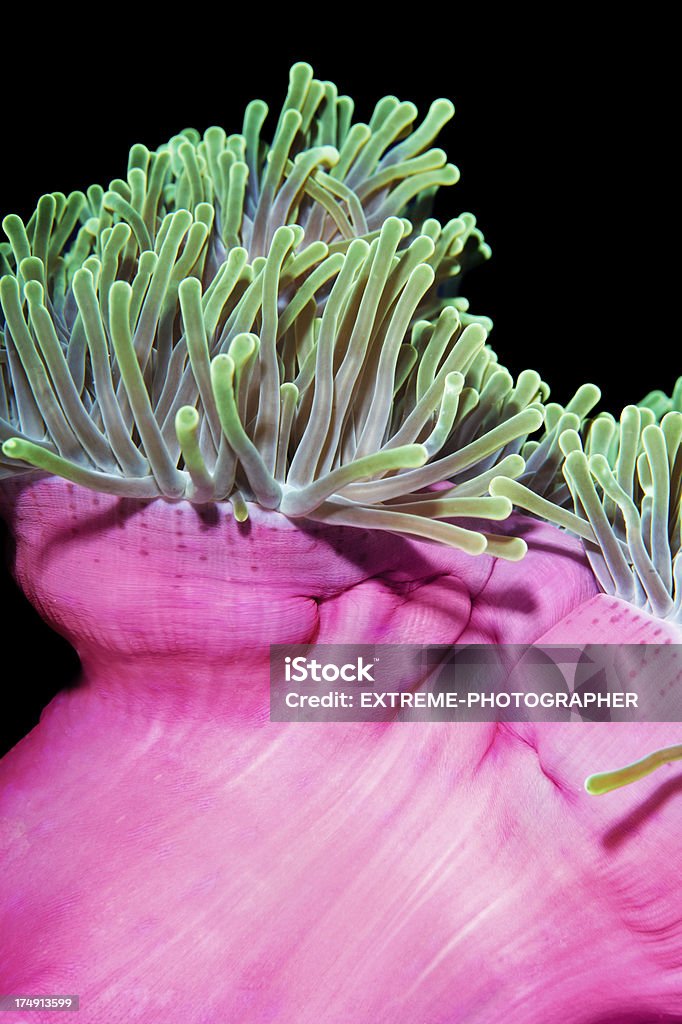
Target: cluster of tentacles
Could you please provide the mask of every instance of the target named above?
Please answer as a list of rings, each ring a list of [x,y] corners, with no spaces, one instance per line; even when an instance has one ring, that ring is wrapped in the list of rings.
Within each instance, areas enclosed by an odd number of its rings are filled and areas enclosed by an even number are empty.
[[[284,514],[411,533],[479,553],[519,559],[526,549],[522,541],[471,528],[471,521],[504,519],[512,509],[508,498],[492,496],[488,486],[495,475],[518,476],[525,467],[519,451],[542,422],[548,387],[530,370],[514,381],[486,344],[487,319],[469,316],[466,301],[452,294],[462,270],[489,252],[468,213],[442,225],[428,215],[436,188],[457,181],[457,171],[431,142],[454,111],[449,101],[438,100],[416,128],[416,107],[385,97],[367,124],[353,123],[351,102],[301,64],[292,68],[290,88],[269,145],[260,136],[267,109],[260,101],[248,105],[241,134],[185,131],[154,153],[137,144],[130,153],[127,177],[69,195],[44,195],[26,226],[17,216],[6,217],[0,297],[4,318],[0,423],[3,475],[38,469],[105,492],[148,498],[231,501],[237,519],[247,516],[249,500]]]

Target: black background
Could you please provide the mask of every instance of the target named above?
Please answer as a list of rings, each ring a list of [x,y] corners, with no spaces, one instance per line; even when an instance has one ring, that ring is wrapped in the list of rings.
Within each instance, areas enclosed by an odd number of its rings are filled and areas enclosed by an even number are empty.
[[[42,192],[80,188],[125,174],[127,150],[136,141],[154,147],[188,124],[202,130],[214,123],[239,131],[244,103],[259,95],[276,111],[286,92],[288,66],[296,59],[310,60],[319,78],[330,79],[356,100],[356,117],[368,119],[375,101],[389,91],[425,109],[440,94],[454,99],[457,114],[439,142],[462,171],[459,184],[443,192],[437,212],[443,218],[471,209],[493,249],[493,260],[471,273],[463,289],[474,311],[491,315],[496,323],[491,341],[501,360],[515,373],[530,365],[540,371],[558,401],[566,401],[579,384],[590,379],[603,389],[603,407],[615,412],[656,386],[669,390],[681,369],[673,304],[678,269],[662,255],[667,239],[678,235],[672,198],[676,191],[677,112],[672,91],[673,76],[663,51],[665,26],[619,24],[620,39],[610,29],[597,39],[592,24],[567,24],[557,7],[554,25],[499,26],[491,8],[488,23],[469,36],[453,21],[435,21],[425,37],[422,25],[405,24],[400,44],[364,36],[364,26],[354,26],[344,54],[333,55],[331,44],[352,30],[346,23],[322,25],[315,45],[294,45],[292,25],[283,30],[277,54],[254,35],[232,39],[224,25],[204,26],[203,50],[182,23],[169,45],[124,34],[107,44],[96,30],[83,50],[66,41],[44,60],[22,58],[18,75],[7,73],[2,116],[6,155],[1,173],[0,210],[28,216]],[[78,661],[66,643],[49,631],[20,595],[6,570],[0,580],[5,654],[0,694],[0,745],[6,750],[31,727],[47,700],[77,674]],[[497,26],[497,48],[488,45]]]

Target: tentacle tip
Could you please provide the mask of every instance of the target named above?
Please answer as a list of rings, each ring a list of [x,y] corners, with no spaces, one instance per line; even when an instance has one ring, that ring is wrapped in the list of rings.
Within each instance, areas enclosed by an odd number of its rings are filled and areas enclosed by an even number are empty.
[[[512,562],[518,562],[523,560],[527,553],[528,547],[526,542],[521,538],[509,537],[511,538],[504,538],[505,544],[494,552],[498,557],[505,561]]]
[[[2,453],[10,458],[20,458],[21,445],[19,439],[15,438],[11,438],[2,443]]]
[[[290,79],[293,79],[300,75],[304,77],[308,77],[312,78],[314,74],[314,70],[311,64],[306,61],[297,61],[291,66],[290,73]]]
[[[492,479],[489,484],[489,493],[495,497],[508,497],[508,485],[509,481],[507,477],[503,476],[497,476]]]
[[[439,112],[442,116],[448,120],[454,116],[456,107],[453,102],[447,97],[440,97],[433,102],[432,107]]]

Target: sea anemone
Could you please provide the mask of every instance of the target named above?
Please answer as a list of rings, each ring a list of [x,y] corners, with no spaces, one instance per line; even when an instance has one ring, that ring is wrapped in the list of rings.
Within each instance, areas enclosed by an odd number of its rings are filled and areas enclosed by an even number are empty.
[[[491,324],[458,293],[463,272],[490,253],[469,213],[442,225],[432,216],[434,194],[459,176],[443,151],[432,146],[453,105],[437,100],[415,128],[416,107],[386,96],[366,124],[353,123],[353,103],[302,63],[292,68],[288,93],[268,143],[263,139],[267,108],[259,100],[246,107],[242,133],[185,130],[155,152],[132,146],[126,178],[69,195],[45,194],[26,224],[13,215],[3,221],[8,243],[1,247],[0,490],[16,543],[15,574],[40,613],[79,650],[82,681],[47,708],[39,726],[2,761],[1,817],[6,882],[0,984],[26,991],[81,986],[84,1019],[398,1024],[418,1020],[510,1024],[594,1024],[596,1012],[621,1019],[680,1011],[679,875],[668,853],[676,825],[666,794],[649,798],[651,807],[591,800],[584,794],[585,765],[598,757],[633,758],[628,768],[589,776],[588,793],[607,793],[681,758],[669,726],[547,723],[268,722],[269,644],[671,643],[680,637],[680,384],[626,408],[619,420],[598,412],[599,389],[587,383],[564,405],[551,401],[548,384],[533,369],[513,377],[487,342]],[[612,824],[615,803],[636,817],[635,826]],[[635,761],[644,743],[658,752]]]

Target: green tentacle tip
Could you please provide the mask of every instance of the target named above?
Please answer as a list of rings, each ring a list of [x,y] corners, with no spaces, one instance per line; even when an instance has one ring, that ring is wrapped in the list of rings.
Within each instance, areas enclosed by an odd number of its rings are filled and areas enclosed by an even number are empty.
[[[511,500],[504,496],[493,496],[486,504],[485,513],[485,517],[493,520],[497,520],[501,521],[507,519],[511,513],[513,508]]]
[[[2,450],[3,454],[12,459],[23,459],[26,451],[20,438],[11,438],[2,443]]]
[[[584,785],[586,791],[592,795],[601,795],[631,784],[644,778],[661,767],[674,762],[682,760],[682,744],[663,748],[642,759],[616,770],[594,774],[587,778]]]
[[[195,408],[185,406],[178,410],[176,417],[176,429],[183,431],[193,430],[199,425],[200,419],[199,414]]]
[[[506,561],[517,562],[523,560],[527,552],[528,548],[527,544],[522,538],[486,535],[487,544],[486,553],[493,556],[501,558]]]
[[[242,495],[237,491],[230,499],[235,520],[239,523],[245,523],[249,518],[248,507]]]

